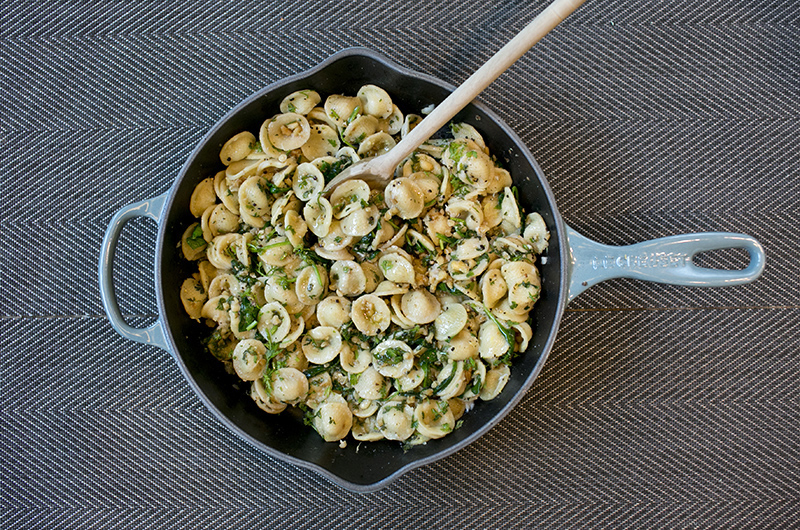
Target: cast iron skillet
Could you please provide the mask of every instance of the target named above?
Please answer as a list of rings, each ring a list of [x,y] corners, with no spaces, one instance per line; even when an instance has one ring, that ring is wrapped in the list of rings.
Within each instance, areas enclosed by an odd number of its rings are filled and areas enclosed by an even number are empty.
[[[538,375],[552,347],[566,303],[589,286],[612,277],[628,277],[682,285],[707,286],[735,285],[754,281],[764,269],[763,248],[751,237],[739,234],[710,233],[668,237],[627,247],[608,247],[582,237],[564,224],[544,175],[519,137],[491,111],[479,103],[470,104],[454,120],[470,123],[481,132],[492,153],[498,155],[515,180],[524,209],[541,213],[551,233],[550,244],[540,267],[543,283],[542,297],[535,307],[534,333],[528,350],[514,362],[511,378],[503,393],[493,401],[479,402],[464,418],[463,426],[447,436],[405,452],[397,442],[358,443],[351,439],[345,448],[324,441],[289,410],[278,416],[264,414],[245,393],[246,385],[224,372],[220,363],[204,351],[199,339],[208,333],[208,328],[187,318],[179,297],[179,287],[195,266],[183,260],[178,242],[186,226],[194,221],[187,204],[196,183],[222,169],[217,154],[225,141],[242,130],[257,131],[264,119],[276,113],[280,100],[293,91],[312,88],[324,96],[335,93],[353,94],[364,84],[371,83],[385,88],[403,112],[413,112],[444,99],[455,87],[429,76],[407,70],[368,49],[345,49],[308,71],[274,83],[245,100],[223,117],[192,152],[171,189],[161,196],[122,208],[111,220],[102,247],[99,270],[101,294],[110,321],[118,332],[129,339],[161,347],[172,354],[191,386],[206,405],[231,430],[269,455],[313,470],[349,490],[364,492],[380,489],[411,469],[445,457],[469,444],[493,427],[518,403]],[[155,283],[159,312],[158,322],[143,330],[125,324],[114,294],[111,271],[117,240],[126,221],[137,216],[149,217],[159,223],[155,263]],[[691,264],[695,253],[723,248],[744,248],[751,258],[747,269],[735,271],[702,269]]]

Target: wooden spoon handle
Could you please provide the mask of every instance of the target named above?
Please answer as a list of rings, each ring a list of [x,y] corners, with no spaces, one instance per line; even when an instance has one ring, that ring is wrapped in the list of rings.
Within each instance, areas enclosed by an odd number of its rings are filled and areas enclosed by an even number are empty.
[[[586,0],[555,0],[510,41],[503,47],[443,101],[399,143],[386,155],[385,164],[389,174],[408,155],[443,126],[528,50],[581,5]]]

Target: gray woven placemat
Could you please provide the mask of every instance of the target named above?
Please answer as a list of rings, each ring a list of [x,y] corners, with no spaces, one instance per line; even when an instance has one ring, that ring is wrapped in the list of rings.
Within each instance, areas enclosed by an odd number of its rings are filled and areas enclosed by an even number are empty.
[[[564,217],[576,230],[607,244],[624,244],[681,232],[718,230],[751,233],[765,245],[769,267],[761,280],[751,286],[703,291],[620,280],[595,287],[568,307],[554,352],[532,390],[504,421],[475,444],[444,460],[408,474],[384,490],[370,495],[352,495],[308,471],[266,457],[226,430],[199,402],[166,352],[125,341],[111,329],[100,305],[96,276],[99,243],[111,215],[122,206],[166,191],[193,146],[228,108],[266,84],[309,67],[341,48],[363,44],[407,66],[458,83],[542,9],[546,2],[500,1],[334,3],[315,0],[280,2],[0,2],[0,264],[0,528],[110,527],[436,528],[609,527],[680,528],[800,526],[799,336],[798,235],[800,216],[800,7],[791,2],[698,0],[649,2],[590,1],[488,89],[482,98],[520,133],[549,178]],[[150,222],[134,221],[124,231],[115,268],[118,296],[131,323],[141,325],[155,318],[152,263],[156,229]],[[703,263],[720,268],[742,265],[739,252],[704,256]]]

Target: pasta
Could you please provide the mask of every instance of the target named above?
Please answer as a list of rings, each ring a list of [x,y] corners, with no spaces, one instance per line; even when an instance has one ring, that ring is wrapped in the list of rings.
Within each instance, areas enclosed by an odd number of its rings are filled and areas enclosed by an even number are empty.
[[[467,124],[452,124],[452,137],[427,141],[399,166],[385,190],[372,189],[362,179],[345,182],[326,198],[324,184],[359,159],[388,151],[422,119],[418,114],[403,114],[384,89],[366,84],[354,95],[322,95],[310,89],[285,95],[277,114],[266,119],[258,131],[241,131],[223,144],[219,154],[223,169],[201,180],[190,197],[189,211],[195,220],[183,230],[180,246],[184,257],[197,268],[180,286],[180,297],[187,315],[214,328],[203,340],[209,352],[250,387],[249,396],[265,413],[278,414],[291,405],[303,409],[307,423],[326,441],[344,443],[349,434],[357,441],[395,440],[409,446],[443,437],[457,428],[476,400],[496,399],[510,379],[513,359],[527,348],[533,334],[529,319],[542,287],[537,258],[548,247],[549,232],[541,214],[522,212],[509,172],[499,166],[478,130]]]

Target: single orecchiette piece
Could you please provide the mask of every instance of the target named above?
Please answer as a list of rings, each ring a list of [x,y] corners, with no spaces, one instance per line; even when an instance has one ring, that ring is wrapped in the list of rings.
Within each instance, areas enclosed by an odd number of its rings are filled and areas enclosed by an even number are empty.
[[[373,366],[369,366],[357,376],[357,380],[353,386],[357,396],[363,399],[374,400],[380,399],[384,397],[387,390],[386,382],[384,378]]]
[[[511,187],[513,183],[510,173],[506,170],[498,167],[494,167],[492,177],[485,191],[487,193],[493,194],[502,192],[506,188]]]
[[[215,237],[207,248],[207,259],[218,269],[229,270],[232,266],[232,261],[236,253],[238,243],[241,238],[241,234],[226,234]]]
[[[510,368],[506,365],[501,365],[486,372],[486,380],[483,389],[480,393],[480,398],[485,401],[492,400],[500,394],[510,378]]]
[[[533,336],[532,327],[526,322],[521,323],[517,323],[512,326],[519,335],[520,339],[520,343],[518,344],[516,350],[522,352],[526,351],[528,347],[529,342]]]
[[[223,202],[230,211],[235,212],[239,211],[238,194],[232,189],[224,171],[219,171],[214,178],[214,186],[217,197]]]
[[[342,346],[342,338],[338,330],[332,327],[324,326],[319,326],[308,331],[302,343],[303,352],[308,360],[313,363],[322,364],[329,362],[338,356]]]
[[[302,372],[294,368],[280,368],[271,374],[270,378],[272,389],[272,394],[275,399],[281,402],[291,404],[297,404],[303,401],[306,397],[309,387],[308,380]]]
[[[375,416],[378,411],[380,404],[378,400],[362,399],[358,403],[351,407],[354,416],[361,418],[367,418],[371,416]]]
[[[455,335],[445,347],[444,350],[450,360],[459,361],[476,357],[479,350],[479,340],[469,330],[465,328]]]
[[[302,316],[298,318],[291,317],[292,325],[288,334],[280,344],[283,349],[293,344],[297,344],[296,342],[304,331],[305,327],[305,321]],[[302,354],[302,350],[299,350],[303,360],[307,363],[304,354]]]
[[[386,303],[380,297],[370,294],[363,295],[353,302],[351,310],[351,318],[357,329],[361,332],[370,336],[374,336],[386,330],[391,322],[391,313]]]
[[[461,159],[461,168],[466,181],[477,189],[482,190],[486,190],[490,185],[493,179],[494,173],[494,163],[489,156],[479,149],[470,149]]]
[[[320,103],[321,99],[320,95],[316,91],[310,90],[302,90],[293,93],[285,97],[279,105],[281,113],[296,113],[306,115]]]
[[[350,316],[351,302],[346,298],[342,296],[331,295],[326,298],[317,304],[316,309],[316,313],[317,319],[322,326],[329,326],[337,329],[342,327],[351,320]]]
[[[408,286],[403,285],[399,285],[387,280],[385,280],[380,282],[373,293],[374,295],[379,296],[392,296],[398,294],[403,294],[409,291]]]
[[[365,371],[372,363],[372,356],[368,348],[362,348],[354,345],[344,344],[340,352],[340,363],[343,369],[348,373],[359,374]]]
[[[385,201],[392,211],[396,211],[397,215],[404,219],[412,219],[417,217],[421,214],[425,204],[424,196],[418,185],[414,181],[409,178],[402,177],[392,180],[387,186],[385,192]]]
[[[306,405],[312,409],[316,409],[326,400],[332,395],[332,380],[330,374],[326,372],[322,372],[321,374],[309,378],[309,389],[306,398]]]
[[[480,357],[490,362],[498,359],[503,355],[508,352],[510,345],[496,324],[491,321],[486,321],[481,326],[479,332],[479,351]]]
[[[180,293],[180,297],[185,310],[191,319],[198,319],[201,317],[202,309],[207,299],[207,294],[199,280],[193,278],[187,278],[182,285]]]
[[[210,286],[212,282],[218,275],[218,270],[209,262],[204,260],[198,263],[198,268],[200,280],[202,286],[205,291],[209,291]]]
[[[417,424],[416,428],[418,432],[429,438],[437,439],[442,437],[451,432],[455,427],[455,419],[446,400],[427,400],[418,405],[414,413],[414,418]]]
[[[248,381],[252,381],[261,377],[266,367],[266,347],[261,341],[254,339],[246,339],[239,342],[233,353],[233,367],[239,377],[243,380]]]
[[[452,398],[462,393],[466,386],[466,382],[464,370],[464,362],[450,360],[440,372],[434,383],[436,391],[436,395],[445,400]]]
[[[256,141],[255,136],[251,133],[246,131],[238,134],[229,139],[223,146],[220,152],[220,160],[225,166],[229,166],[231,163],[239,161],[245,158],[254,150]]]
[[[472,125],[465,123],[460,123],[456,124],[452,124],[451,128],[454,138],[459,139],[465,139],[473,141],[476,145],[482,149],[486,148],[485,142],[482,136]]]
[[[375,157],[389,152],[396,144],[395,140],[387,133],[382,131],[379,131],[366,137],[360,144],[357,154],[362,157]]]
[[[424,201],[426,206],[434,204],[437,200],[439,196],[440,182],[434,175],[428,172],[416,172],[409,176],[422,192]]]
[[[506,234],[516,233],[521,229],[521,222],[520,211],[516,200],[510,188],[505,188],[503,197],[501,201],[501,211],[502,221],[501,226]]]
[[[340,185],[332,192],[330,200],[335,218],[340,219],[360,209],[367,207],[370,196],[370,189],[368,185],[365,181],[358,179],[354,179],[345,182]]]
[[[279,198],[272,203],[270,222],[274,226],[279,225],[281,220],[284,218],[286,212],[292,210],[298,210],[301,203],[294,195],[294,191],[290,191]]]
[[[238,295],[240,291],[240,285],[238,279],[233,274],[220,273],[210,282],[208,290],[209,298],[214,298],[220,296]]]
[[[269,217],[271,209],[271,201],[264,189],[264,180],[259,176],[251,176],[239,187],[238,196],[239,212],[243,221],[249,225],[258,228],[263,227],[265,223],[264,219]]]
[[[447,204],[445,209],[451,219],[460,219],[469,230],[478,231],[483,221],[483,211],[479,204],[469,200],[461,199],[451,199]]]
[[[330,117],[326,113],[323,107],[318,106],[313,109],[307,114],[307,118],[311,124],[324,124],[328,126],[333,130],[336,130],[338,127],[337,123]],[[338,140],[338,133],[337,138]]]
[[[295,284],[295,290],[298,300],[306,305],[313,305],[322,300],[326,292],[328,285],[328,274],[324,267],[321,267],[315,264],[311,264],[300,271]]]
[[[317,196],[315,199],[306,203],[303,210],[303,215],[310,230],[314,234],[319,237],[323,237],[327,235],[330,229],[332,218],[332,208],[330,203],[325,197]]]
[[[424,119],[420,116],[415,114],[406,114],[403,125],[401,127],[401,138],[403,138],[417,125]]]
[[[538,254],[542,253],[547,248],[550,235],[545,223],[540,214],[535,212],[529,214],[526,218],[526,225],[522,236],[533,243],[533,250]]]
[[[346,404],[333,402],[335,403],[322,403],[314,415],[313,424],[315,429],[325,441],[337,441],[342,439],[349,433],[352,426],[353,418],[352,413]]]
[[[291,320],[287,311],[283,305],[278,302],[271,302],[264,305],[259,312],[257,328],[259,332],[264,338],[273,343],[279,343],[284,340],[289,333],[291,328]]]
[[[441,305],[435,296],[425,289],[416,289],[402,295],[402,309],[404,316],[416,324],[428,324],[434,321],[438,317],[441,312]]]
[[[359,97],[350,97],[339,95],[331,95],[326,100],[324,106],[326,115],[339,127],[345,127],[350,121],[358,116],[361,103]]]
[[[366,278],[360,265],[354,261],[349,260],[345,261],[337,261],[331,266],[330,277],[333,289],[345,296],[356,296],[362,294],[366,287]]]
[[[247,159],[243,159],[230,164],[225,171],[226,178],[232,190],[236,190],[241,183],[248,177],[256,174],[258,170],[259,160]]]
[[[443,310],[436,318],[434,322],[435,330],[435,336],[436,340],[445,341],[457,335],[463,329],[466,324],[468,319],[468,315],[467,311],[463,305],[459,303],[444,304]]]
[[[271,145],[280,150],[285,151],[290,151],[301,147],[310,138],[310,126],[307,120],[303,115],[289,112],[277,115],[270,120],[267,126],[268,135]]]
[[[361,102],[362,111],[366,114],[384,119],[389,117],[393,111],[393,105],[390,97],[387,92],[383,89],[374,85],[364,85],[359,90],[357,95]]]
[[[377,206],[371,205],[365,208],[361,208],[354,211],[341,220],[341,228],[344,234],[354,237],[361,237],[365,236],[374,230],[379,221],[379,212]]]
[[[397,390],[401,392],[409,392],[419,387],[425,381],[425,371],[419,368],[414,368],[406,374],[395,379],[394,383]]]
[[[365,293],[371,293],[375,291],[380,283],[384,278],[378,265],[370,262],[362,262],[361,267],[365,276]]]
[[[288,406],[284,403],[277,402],[267,391],[262,377],[252,382],[250,393],[250,397],[253,399],[259,408],[270,414],[280,414]]]
[[[538,300],[541,287],[541,283],[538,271],[533,264],[521,261],[504,264],[501,268],[501,272],[508,286],[508,300],[511,310],[528,311],[532,308],[534,303]]]
[[[324,259],[332,261],[345,260],[351,260],[355,257],[346,249],[332,251],[316,245],[312,248],[316,254]]]
[[[230,305],[224,296],[216,296],[218,297],[209,298],[205,303],[201,311],[202,318],[205,318],[215,322],[220,326],[229,326],[230,322],[230,317],[229,313]]]
[[[345,161],[349,160],[351,163],[356,163],[361,159],[353,148],[349,146],[345,146],[340,148],[337,152],[335,156],[337,159]]]
[[[372,351],[373,365],[380,374],[386,377],[397,378],[406,375],[413,367],[414,354],[412,349],[404,342],[397,340],[386,340],[377,345]]]
[[[404,122],[404,118],[403,114],[399,108],[394,104],[392,107],[392,112],[389,117],[385,119],[386,124],[386,128],[385,132],[391,135],[395,135],[401,132],[402,127]]]
[[[209,227],[213,236],[216,237],[217,235],[224,234],[236,231],[239,226],[239,216],[227,209],[227,207],[223,204],[217,204],[211,211],[208,221]]]
[[[474,238],[462,239],[456,247],[455,251],[451,254],[451,258],[455,260],[468,260],[475,259],[489,251],[489,244],[486,237]]]
[[[308,201],[316,198],[322,192],[324,185],[324,177],[321,171],[314,165],[310,163],[303,163],[296,167],[293,183],[293,191],[298,198],[303,201]]]
[[[499,269],[490,269],[485,272],[481,278],[480,282],[483,304],[489,309],[493,308],[502,298],[506,296],[508,289],[507,285]]]
[[[214,178],[206,178],[199,183],[194,189],[190,199],[190,210],[193,216],[199,218],[206,209],[215,204],[216,200],[216,192],[214,186]]]
[[[407,404],[390,402],[382,406],[377,415],[377,425],[383,435],[387,439],[401,441],[408,439],[414,433],[413,419],[414,409]]]
[[[348,124],[342,134],[343,141],[349,144],[360,144],[368,137],[378,132],[380,125],[378,119],[373,116],[365,115],[361,115]]]
[[[304,237],[308,231],[308,227],[304,219],[294,210],[290,210],[286,212],[284,219],[283,226],[287,238],[295,248],[303,246]]]
[[[405,317],[401,305],[402,295],[398,294],[392,296],[390,300],[391,301],[392,317],[392,322],[403,329],[410,329],[414,327],[414,322]]]
[[[406,283],[415,284],[415,272],[413,266],[409,260],[403,256],[399,254],[392,253],[381,257],[378,263],[381,270],[387,281],[398,283]]]
[[[487,229],[495,228],[496,226],[500,225],[503,219],[502,218],[500,206],[500,197],[496,194],[492,194],[484,198],[482,202],[482,207],[484,222]]]
[[[323,237],[319,238],[319,243],[326,251],[337,251],[342,250],[353,244],[353,237],[347,235],[342,232],[340,221],[334,218],[332,221],[327,235]]]
[[[301,148],[304,157],[313,161],[319,158],[334,155],[341,146],[338,134],[335,129],[326,124],[310,124],[310,130],[309,139]]]

